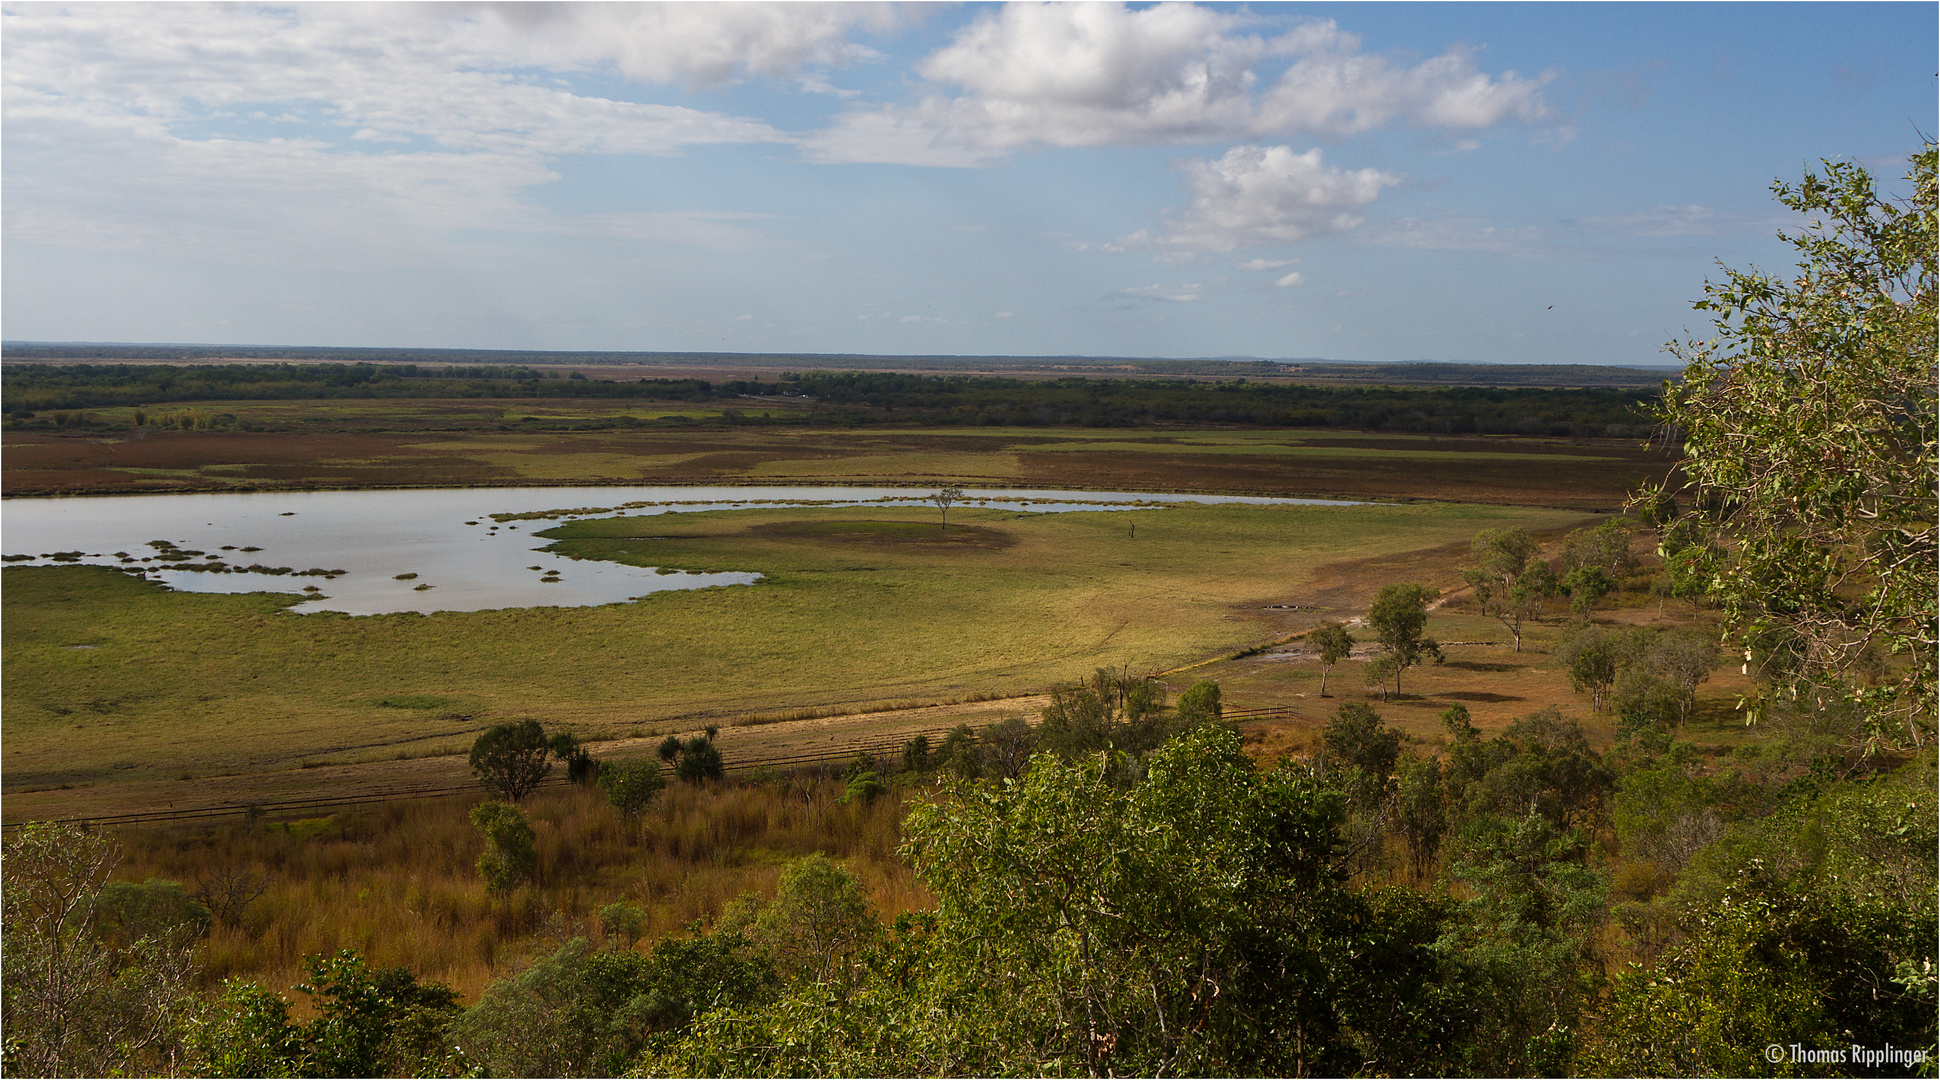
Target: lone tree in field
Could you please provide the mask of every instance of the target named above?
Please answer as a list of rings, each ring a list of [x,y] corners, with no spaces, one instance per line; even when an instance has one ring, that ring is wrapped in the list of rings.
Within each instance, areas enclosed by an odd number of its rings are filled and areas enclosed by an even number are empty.
[[[1418,583],[1389,584],[1380,590],[1367,618],[1369,628],[1373,630],[1386,656],[1392,660],[1396,696],[1401,695],[1401,672],[1430,658],[1439,664],[1443,659],[1439,643],[1424,636],[1427,619],[1427,605],[1439,596],[1438,590]]]
[[[1326,687],[1328,675],[1332,667],[1350,655],[1355,640],[1344,626],[1337,622],[1329,622],[1309,633],[1308,640],[1318,651],[1321,673],[1320,697],[1327,697]]]
[[[1549,563],[1540,557],[1535,540],[1519,526],[1507,529],[1483,531],[1474,538],[1471,548],[1479,563],[1478,568],[1467,572],[1465,578],[1482,613],[1502,623],[1513,635],[1516,653],[1522,649],[1522,625],[1540,614],[1542,602],[1556,591],[1557,583]]]
[[[530,719],[492,727],[476,740],[471,750],[469,760],[472,771],[481,784],[507,801],[516,802],[538,786],[552,768],[553,747],[539,722]]]
[[[942,514],[942,529],[947,530],[947,513],[949,508],[956,503],[964,500],[964,490],[959,487],[947,487],[938,491],[929,497],[929,501],[938,506]]]

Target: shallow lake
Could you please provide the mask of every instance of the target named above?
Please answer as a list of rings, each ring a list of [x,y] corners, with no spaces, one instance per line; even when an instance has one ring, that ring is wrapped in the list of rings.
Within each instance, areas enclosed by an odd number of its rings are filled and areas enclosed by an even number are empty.
[[[263,591],[297,593],[312,585],[320,594],[293,607],[297,612],[334,611],[356,615],[617,603],[658,591],[753,583],[757,573],[657,573],[655,568],[567,558],[538,550],[549,542],[530,535],[565,520],[784,505],[923,505],[927,493],[918,489],[844,487],[627,487],[525,488],[157,495],[8,500],[0,504],[0,548],[11,564],[42,565],[68,563],[113,566],[184,591],[235,593]],[[991,505],[1031,512],[1095,511],[1184,502],[1349,505],[1321,500],[1017,489],[969,489],[962,506]],[[491,516],[559,511],[557,520],[495,521]],[[220,563],[223,572],[191,571],[179,567]],[[291,571],[287,573],[248,572],[249,567]]]

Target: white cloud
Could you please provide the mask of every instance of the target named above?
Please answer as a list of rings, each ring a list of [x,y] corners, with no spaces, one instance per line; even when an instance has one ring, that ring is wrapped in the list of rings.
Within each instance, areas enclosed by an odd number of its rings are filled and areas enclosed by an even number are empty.
[[[1374,201],[1383,188],[1400,182],[1398,177],[1371,168],[1351,171],[1325,166],[1318,148],[1297,154],[1287,146],[1239,147],[1215,160],[1192,159],[1181,164],[1193,198],[1190,207],[1173,218],[1157,238],[1141,232],[1119,241],[1119,248],[1154,246],[1191,251],[1227,252],[1243,246],[1292,243],[1313,235],[1345,231],[1362,221],[1353,211]]]
[[[299,245],[328,256],[359,245],[400,255],[459,227],[578,233],[596,226],[612,235],[713,247],[747,246],[759,234],[697,214],[575,222],[524,203],[523,191],[558,179],[549,162],[565,154],[673,154],[696,144],[788,142],[792,137],[759,120],[683,107],[628,101],[579,92],[555,73],[615,73],[634,80],[710,84],[756,76],[784,76],[869,55],[844,39],[847,31],[896,19],[891,8],[800,4],[664,5],[299,5],[290,7],[171,4],[63,7],[23,5],[3,15],[7,231],[39,242],[101,246],[167,245],[176,250],[276,255]]]
[[[1261,258],[1256,258],[1235,265],[1235,269],[1243,271],[1264,271],[1278,269],[1298,263],[1299,259],[1285,259],[1273,260]]]
[[[1013,313],[1009,311],[1002,311],[995,313],[994,317],[998,319],[1010,319],[1014,317]]]
[[[1475,217],[1449,216],[1434,218],[1399,218],[1370,227],[1358,237],[1364,242],[1382,246],[1434,250],[1467,250],[1526,255],[1549,252],[1550,245],[1536,228],[1530,227],[1503,227]]]
[[[1679,206],[1661,206],[1648,211],[1625,215],[1587,217],[1578,220],[1577,224],[1593,232],[1649,237],[1712,236],[1725,231],[1730,224],[1715,212],[1699,205]]]
[[[1114,295],[1133,299],[1154,300],[1172,303],[1190,303],[1199,300],[1204,290],[1204,283],[1192,283],[1176,286],[1154,285],[1119,289]]]
[[[1288,274],[1276,280],[1275,285],[1282,288],[1297,287],[1305,284],[1305,279],[1302,273],[1296,271]]]
[[[1528,79],[1509,72],[1494,77],[1477,69],[1471,51],[1457,47],[1410,67],[1362,52],[1360,40],[1329,21],[1309,22],[1271,40],[1244,31],[1254,18],[1173,2],[1133,10],[1120,3],[1015,3],[980,16],[918,67],[936,90],[914,103],[852,110],[804,143],[813,160],[955,166],[978,166],[1032,145],[1075,146],[1142,144],[1317,134],[1343,137],[1400,122],[1424,128],[1477,129],[1510,120],[1532,122],[1548,115],[1541,91],[1551,74]],[[1262,92],[1263,68],[1291,59]]]

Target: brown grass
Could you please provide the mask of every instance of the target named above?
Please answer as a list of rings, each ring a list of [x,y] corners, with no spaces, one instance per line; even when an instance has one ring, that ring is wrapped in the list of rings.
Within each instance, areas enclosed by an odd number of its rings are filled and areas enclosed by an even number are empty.
[[[885,920],[933,902],[896,853],[905,801],[922,797],[922,788],[900,788],[871,805],[837,805],[843,784],[828,776],[802,773],[758,783],[673,784],[636,824],[621,819],[592,789],[564,788],[533,795],[524,804],[538,834],[539,869],[534,882],[502,898],[488,894],[474,868],[482,844],[466,816],[476,797],[394,803],[320,819],[279,822],[250,821],[208,829],[122,829],[121,879],[175,879],[193,890],[198,877],[228,866],[273,876],[269,890],[247,908],[239,926],[216,926],[203,947],[203,981],[211,987],[234,975],[284,991],[302,978],[305,955],[353,947],[374,964],[407,966],[422,978],[446,982],[469,998],[569,936],[599,937],[597,911],[616,900],[633,900],[649,913],[649,926],[640,948],[717,914],[725,902],[748,891],[772,895],[784,861],[822,850],[857,874]]]

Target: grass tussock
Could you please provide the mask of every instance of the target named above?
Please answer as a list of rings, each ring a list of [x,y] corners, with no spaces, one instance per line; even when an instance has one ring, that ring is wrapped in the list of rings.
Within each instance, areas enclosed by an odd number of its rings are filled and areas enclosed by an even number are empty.
[[[650,923],[640,947],[715,916],[726,902],[749,891],[772,895],[784,861],[822,851],[857,873],[884,918],[931,905],[931,900],[896,854],[905,800],[919,796],[916,788],[897,789],[872,803],[837,804],[845,787],[829,776],[802,772],[757,783],[673,784],[639,820],[629,822],[614,812],[596,789],[574,787],[537,792],[523,804],[537,832],[538,869],[532,882],[500,897],[488,893],[475,868],[483,843],[466,815],[479,799],[453,798],[392,803],[324,818],[282,822],[251,821],[198,829],[124,829],[120,879],[173,879],[191,889],[225,871],[268,877],[268,886],[233,925],[215,925],[203,947],[203,983],[212,987],[232,976],[284,990],[302,978],[305,955],[353,947],[374,965],[404,965],[425,978],[445,982],[472,1000],[487,983],[519,969],[537,952],[575,935],[599,939],[599,909],[620,899],[646,909]]]

